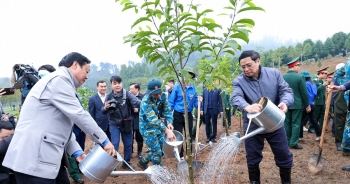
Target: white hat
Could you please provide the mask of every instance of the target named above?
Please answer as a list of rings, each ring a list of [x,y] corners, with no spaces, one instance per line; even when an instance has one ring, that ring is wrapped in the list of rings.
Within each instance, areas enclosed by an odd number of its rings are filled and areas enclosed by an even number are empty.
[[[341,68],[345,65],[344,63],[340,63],[338,64],[337,64],[335,69],[337,70]]]

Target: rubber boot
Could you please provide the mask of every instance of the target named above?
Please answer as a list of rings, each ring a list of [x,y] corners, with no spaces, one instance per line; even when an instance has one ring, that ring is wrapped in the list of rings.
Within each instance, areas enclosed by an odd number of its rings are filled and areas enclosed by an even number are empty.
[[[250,166],[250,167],[248,166],[249,177],[250,183],[251,184],[260,184],[260,172],[259,165],[254,165],[256,166]]]
[[[280,168],[280,173],[281,183],[284,184],[290,184],[291,182],[291,168]]]

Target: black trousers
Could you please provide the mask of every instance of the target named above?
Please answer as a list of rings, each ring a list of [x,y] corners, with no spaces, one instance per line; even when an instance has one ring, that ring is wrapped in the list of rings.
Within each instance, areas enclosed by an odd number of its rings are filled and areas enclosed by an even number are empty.
[[[173,124],[174,130],[176,130],[180,132],[181,133],[186,131],[185,124],[185,122],[184,113],[178,112],[174,110],[173,115]],[[189,112],[188,115],[188,120],[189,128],[190,136],[192,131],[193,125],[193,117],[191,112]],[[181,146],[180,157],[183,157],[183,154],[184,150]],[[185,138],[184,140],[186,140],[186,135],[185,133],[183,134]],[[192,144],[193,139],[191,136],[191,142]],[[191,149],[192,151],[192,147],[191,145]],[[186,142],[185,145],[187,145]]]
[[[316,135],[317,137],[321,136],[321,128],[317,122],[315,118],[315,105],[311,105],[311,110],[308,114],[306,111],[304,106],[303,108],[302,121],[301,120],[300,131],[300,138],[303,138],[303,125],[304,127],[309,119],[309,125],[312,125],[315,130]]]
[[[18,184],[70,184],[70,182],[65,167],[61,164],[59,172],[56,178],[55,179],[51,179],[43,178],[25,174],[18,172],[14,172],[15,174],[16,180]]]
[[[347,105],[346,102],[344,98],[344,93],[342,90],[341,92],[337,92],[334,97],[334,117],[333,121],[335,124],[335,144],[338,146],[340,146],[342,142],[345,124],[346,124],[347,109]]]
[[[143,142],[143,138],[139,131],[140,130],[134,130],[134,139],[136,140],[137,144],[137,149],[138,147],[137,151],[139,152],[142,152]]]

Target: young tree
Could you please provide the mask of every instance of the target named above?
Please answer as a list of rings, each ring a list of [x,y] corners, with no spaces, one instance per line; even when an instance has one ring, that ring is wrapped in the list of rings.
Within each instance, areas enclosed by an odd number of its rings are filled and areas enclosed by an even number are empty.
[[[236,41],[239,39],[249,43],[249,33],[255,24],[254,20],[247,18],[241,18],[240,15],[253,10],[264,10],[257,6],[250,0],[239,1],[235,0],[228,0],[229,5],[224,7],[225,13],[219,14],[227,17],[229,22],[228,27],[224,27],[208,16],[214,11],[211,9],[206,9],[202,10],[190,0],[189,5],[185,6],[178,1],[174,0],[145,0],[142,4],[140,0],[135,3],[130,0],[115,0],[123,6],[123,11],[132,9],[137,13],[142,10],[145,15],[137,19],[132,25],[132,29],[139,25],[139,28],[124,38],[125,42],[137,47],[137,53],[140,57],[144,57],[147,63],[157,63],[158,75],[163,76],[167,74],[174,74],[171,79],[175,78],[180,82],[183,96],[185,96],[185,80],[191,80],[189,73],[184,69],[193,53],[197,51],[202,52],[209,51],[209,56],[202,56],[207,59],[211,58],[212,61],[220,61],[220,58],[226,54],[234,55],[237,50],[241,50],[241,45]],[[192,164],[192,160],[190,136],[188,124],[188,108],[185,104],[185,115],[186,139],[190,182],[194,183]],[[202,85],[196,87],[198,95],[201,95]],[[220,37],[215,31],[220,31],[224,34]],[[184,97],[184,105],[188,100]],[[216,68],[214,64],[212,70]],[[211,80],[209,76],[206,80]]]

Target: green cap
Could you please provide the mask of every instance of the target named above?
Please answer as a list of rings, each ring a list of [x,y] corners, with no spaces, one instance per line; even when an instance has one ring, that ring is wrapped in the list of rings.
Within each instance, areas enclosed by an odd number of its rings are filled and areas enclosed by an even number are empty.
[[[300,65],[299,61],[299,57],[298,57],[296,58],[295,58],[291,61],[288,63],[287,64],[289,68],[291,68],[295,66]]]
[[[146,94],[150,94],[150,95],[162,93],[161,86],[162,86],[162,82],[160,80],[156,79],[153,79],[149,81],[147,85],[147,86]]]
[[[192,79],[196,77],[196,75],[191,67],[186,66],[185,65],[184,70],[189,71],[187,72],[193,75]]]
[[[300,74],[304,75],[304,77],[311,77],[310,73],[306,70],[302,70],[301,72],[300,70]]]

